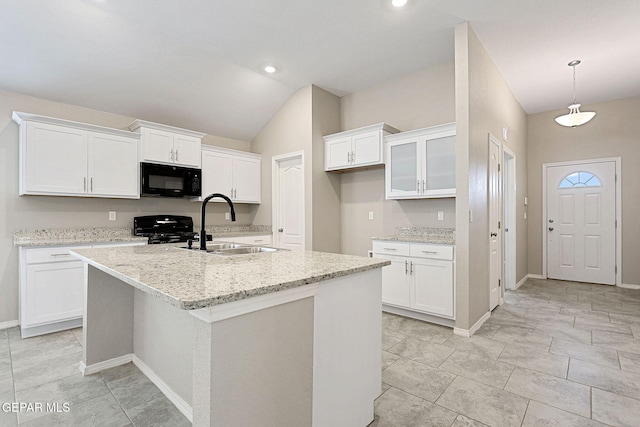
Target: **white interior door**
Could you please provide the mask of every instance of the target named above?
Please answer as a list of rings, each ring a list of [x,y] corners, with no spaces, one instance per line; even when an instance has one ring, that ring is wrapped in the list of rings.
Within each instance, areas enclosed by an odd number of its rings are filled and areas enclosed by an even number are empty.
[[[616,166],[614,161],[599,162],[570,165],[548,166],[546,170],[546,195],[547,277],[557,279],[615,285],[616,247],[616,194],[615,190]]]
[[[489,184],[488,188],[489,218],[489,230],[490,234],[489,244],[490,264],[489,268],[490,292],[490,310],[492,310],[499,304],[501,293],[502,255],[501,251],[502,247],[501,232],[500,226],[501,216],[500,206],[501,198],[500,175],[500,143],[490,136],[489,143]]]
[[[304,171],[302,153],[293,157],[285,158],[281,160],[275,160],[275,188],[273,201],[275,233],[274,245],[278,247],[293,250],[305,250],[305,223],[304,218],[305,214],[304,201]]]

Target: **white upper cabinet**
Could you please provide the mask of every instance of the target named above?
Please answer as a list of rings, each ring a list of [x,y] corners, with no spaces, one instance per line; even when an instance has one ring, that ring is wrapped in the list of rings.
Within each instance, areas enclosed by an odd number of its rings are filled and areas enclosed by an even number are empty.
[[[141,136],[140,155],[141,161],[146,162],[177,165],[200,168],[201,166],[201,139],[206,134],[174,127],[140,120],[136,120],[128,126],[130,130],[138,132]]]
[[[384,164],[384,154],[383,145],[385,136],[399,132],[398,130],[384,123],[378,124],[325,136],[325,171],[341,171],[361,167],[367,167]]]
[[[224,149],[210,146],[202,146],[202,197],[197,200],[201,200],[208,195],[214,193],[221,193],[227,196],[235,203],[250,203],[259,204],[261,200],[261,156],[256,154],[233,150]],[[216,202],[223,202],[223,199],[212,199]]]
[[[12,117],[20,126],[20,195],[46,195],[122,198],[139,198],[139,188],[138,135],[130,132],[24,113],[14,112]]]
[[[422,198],[455,197],[456,193],[455,186],[455,124],[451,123],[387,136],[385,140],[387,158],[385,175],[386,199],[415,199]]]

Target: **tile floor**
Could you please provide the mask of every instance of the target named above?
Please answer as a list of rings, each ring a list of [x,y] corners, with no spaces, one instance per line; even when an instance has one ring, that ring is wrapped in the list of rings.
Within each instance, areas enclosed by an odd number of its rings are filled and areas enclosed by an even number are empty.
[[[451,329],[383,313],[383,392],[376,402],[376,419],[370,426],[426,427],[521,426],[640,426],[640,291],[596,285],[530,279],[517,290],[507,292],[504,305],[497,308],[482,328],[471,338],[454,336]],[[129,364],[85,378],[77,371],[83,343],[80,329],[21,340],[17,327],[0,331],[0,402],[40,402],[69,403],[72,409],[67,413],[23,412],[16,414],[0,411],[0,426],[26,425],[31,426],[189,426],[189,422],[134,365]]]
[[[38,402],[43,404],[42,411],[6,412],[0,408],[0,426],[7,427],[19,425],[51,427],[56,426],[165,426],[169,427],[190,426],[191,424],[146,376],[131,363],[83,378],[78,369],[82,353],[82,329],[77,329],[21,340],[18,327],[6,330],[0,330],[0,404],[7,402]],[[46,410],[46,403],[58,403],[58,412]],[[64,413],[63,403],[68,403],[70,410]]]
[[[400,427],[435,426],[457,427],[468,426],[640,426],[640,291],[607,286],[558,281],[530,279],[517,290],[505,293],[505,304],[495,309],[490,318],[472,338],[454,336],[451,329],[393,315],[383,313],[383,350],[382,395],[376,400],[376,419],[370,427],[396,426]]]

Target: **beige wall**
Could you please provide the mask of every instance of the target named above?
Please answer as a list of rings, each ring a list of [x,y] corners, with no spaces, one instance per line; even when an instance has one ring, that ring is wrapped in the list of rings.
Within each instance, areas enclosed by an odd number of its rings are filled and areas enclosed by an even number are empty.
[[[272,223],[272,156],[299,151],[304,151],[305,183],[305,247],[309,250],[340,252],[340,201],[336,178],[324,173],[324,144],[322,136],[336,132],[339,125],[339,103],[337,97],[315,86],[307,86],[297,91],[283,106],[251,142],[251,151],[262,154],[262,204],[255,208],[254,219],[255,223]]]
[[[455,121],[454,92],[454,63],[450,61],[340,98],[341,130],[347,130],[381,122],[385,122],[402,131],[417,129]],[[455,227],[455,199],[406,200],[398,201],[385,199],[384,168],[369,170],[358,170],[341,174],[342,253],[366,256],[371,247],[371,237],[392,234],[397,226]],[[437,221],[438,210],[444,211],[444,221]],[[368,220],[369,211],[374,211],[374,220]]]
[[[547,163],[613,157],[622,157],[621,183],[622,193],[622,283],[640,285],[640,264],[637,260],[640,252],[640,223],[635,217],[634,211],[640,204],[640,121],[637,116],[640,109],[640,95],[627,98],[585,106],[582,111],[594,111],[598,113],[591,122],[576,128],[568,128],[557,125],[554,121],[555,116],[567,113],[565,109],[529,115],[528,142],[528,172],[529,212],[528,229],[529,233],[528,272],[534,274],[542,274],[542,164]]]
[[[527,186],[526,160],[527,117],[493,62],[468,23],[456,26],[456,95],[457,151],[456,262],[457,310],[456,328],[469,329],[489,310],[489,234],[487,193],[488,139],[489,132],[500,140],[503,126],[509,128],[509,148],[516,153],[517,188],[517,200],[522,200]],[[526,273],[527,234],[522,214],[516,221],[517,235],[517,268],[516,280],[520,280]],[[469,210],[473,211],[473,222],[469,222]]]
[[[340,98],[316,86],[312,86],[312,185],[313,213],[312,211],[313,250],[326,252],[341,253],[341,198],[340,179],[339,175],[324,172],[324,141],[323,136],[338,132],[340,124]]]
[[[18,196],[18,125],[11,120],[11,113],[15,110],[121,129],[126,129],[134,118],[49,101],[17,94],[0,91],[0,322],[18,320],[18,250],[13,245],[13,234],[17,229],[100,227],[132,227],[133,216],[168,213],[189,215],[199,222],[199,203],[163,198],[143,198],[139,200],[36,196]],[[202,141],[209,144],[248,151],[249,143],[207,135]],[[207,214],[207,224],[225,224],[224,214],[227,210],[226,204],[216,203],[209,206]],[[238,224],[252,224],[252,214],[248,205],[237,205]],[[108,211],[117,211],[117,221],[108,221]]]
[[[304,151],[305,181],[305,248],[311,248],[312,242],[312,169],[310,165],[312,154],[311,148],[312,118],[311,112],[312,90],[310,85],[297,91],[283,106],[261,130],[251,142],[251,152],[262,154],[262,203],[254,207],[255,213],[254,220],[256,224],[272,224],[272,157],[298,151]]]

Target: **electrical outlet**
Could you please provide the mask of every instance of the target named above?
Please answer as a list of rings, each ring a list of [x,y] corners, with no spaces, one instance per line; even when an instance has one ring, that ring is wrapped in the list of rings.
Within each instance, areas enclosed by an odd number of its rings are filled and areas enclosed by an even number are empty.
[[[524,212],[524,217],[525,221],[527,218],[527,214],[528,213]]]
[[[442,211],[438,211],[437,213],[437,217],[438,221],[443,221],[444,219],[444,212]]]
[[[469,222],[472,223],[473,221],[473,214],[472,210],[469,210]]]
[[[503,127],[502,134],[503,132],[503,136],[502,136],[504,141],[507,142],[508,140],[508,129],[505,127]]]
[[[109,211],[108,216],[109,221],[115,221],[116,219],[116,211]]]
[[[375,219],[374,218],[374,213],[373,211],[369,211],[368,215],[368,219],[371,220]]]
[[[230,220],[230,214],[229,212],[225,212],[225,220]]]

